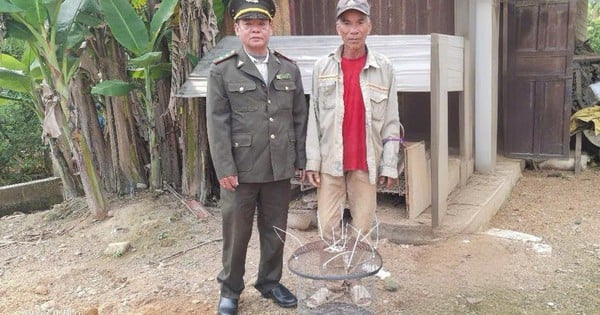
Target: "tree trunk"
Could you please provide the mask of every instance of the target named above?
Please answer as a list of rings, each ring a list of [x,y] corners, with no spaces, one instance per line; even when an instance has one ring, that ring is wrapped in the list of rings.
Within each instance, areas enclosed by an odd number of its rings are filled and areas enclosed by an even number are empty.
[[[181,161],[178,143],[178,131],[175,122],[168,111],[169,101],[171,90],[170,82],[165,79],[157,82],[157,110],[159,114],[156,118],[156,130],[159,144],[163,182],[168,183],[175,187],[181,187]]]
[[[61,179],[63,187],[63,196],[65,200],[73,199],[81,195],[78,186],[77,181],[67,162],[64,157],[63,153],[60,148],[57,138],[48,138],[51,154],[51,158],[54,170]]]
[[[111,188],[111,178],[113,173],[111,160],[110,160],[98,118],[96,107],[89,91],[91,90],[92,82],[89,80],[88,73],[84,73],[84,70],[81,70],[74,75],[70,85],[71,97],[72,102],[77,105],[79,112],[78,121],[81,127],[81,132],[86,141],[90,146],[94,165],[98,171],[99,176],[102,181],[101,187],[104,188],[108,187]],[[85,63],[89,62],[89,58],[82,58],[82,64],[81,69],[85,69]]]
[[[179,98],[172,96],[170,105],[172,115],[178,115],[181,128],[180,144],[182,149],[182,190],[185,195],[198,198],[203,204],[207,204],[212,200],[218,190],[215,188],[217,181],[213,175],[213,168],[209,152],[206,129],[205,105],[199,99]],[[173,44],[171,50],[171,59],[173,67],[172,88],[172,95],[178,91],[193,69],[187,54],[193,54],[200,57],[214,45],[217,31],[217,20],[214,14],[212,0],[199,1],[191,0],[181,0],[180,5],[179,28],[173,28]]]
[[[104,136],[110,148],[110,159],[113,166],[110,183],[107,187],[120,195],[133,192],[138,184],[146,182],[142,158],[140,158],[145,146],[138,144],[144,142],[136,125],[134,108],[138,103],[128,101],[129,97],[103,97],[103,104],[106,111]],[[125,56],[115,39],[109,34],[100,28],[90,42],[91,46],[95,53],[97,60],[94,64],[99,66],[97,73],[101,73],[104,79],[128,81]]]
[[[48,91],[48,89],[44,89],[44,91],[38,94],[39,102],[43,108],[43,139],[48,142],[51,152],[51,157],[54,169],[57,174],[61,179],[63,187],[63,196],[66,201],[80,196],[80,192],[77,180],[75,176],[76,168],[72,162],[72,156],[71,152],[72,146],[67,137],[68,134],[64,132],[64,124],[65,119],[62,111],[57,103],[58,98]]]
[[[66,117],[68,113],[69,121],[60,118],[60,127],[63,134],[70,135],[72,140],[71,149],[79,169],[81,182],[85,193],[88,206],[95,217],[100,220],[106,217],[108,210],[108,206],[100,184],[99,176],[94,164],[89,145],[85,138],[81,134],[80,129],[78,104],[74,104],[70,106],[62,105],[65,104],[70,104],[71,97],[65,97],[69,94],[60,94],[49,88],[44,92],[44,100],[51,102],[56,102],[56,105],[60,105]],[[64,87],[63,93],[68,93],[68,88]]]

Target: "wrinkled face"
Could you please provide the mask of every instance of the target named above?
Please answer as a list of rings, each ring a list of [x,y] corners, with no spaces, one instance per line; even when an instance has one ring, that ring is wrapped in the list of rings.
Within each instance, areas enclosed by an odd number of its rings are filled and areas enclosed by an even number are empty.
[[[343,41],[345,50],[350,50],[355,51],[364,49],[367,36],[370,32],[372,27],[369,17],[361,12],[354,10],[350,10],[343,13],[338,19],[336,23],[336,28],[337,32],[341,37]]]
[[[248,52],[256,54],[264,54],[267,50],[267,46],[272,33],[271,20],[265,19],[239,19],[234,25],[234,27],[236,34],[240,39],[244,47]]]

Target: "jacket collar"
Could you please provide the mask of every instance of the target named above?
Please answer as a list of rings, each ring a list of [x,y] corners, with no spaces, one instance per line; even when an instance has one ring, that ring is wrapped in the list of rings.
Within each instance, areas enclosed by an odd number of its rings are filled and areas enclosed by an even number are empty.
[[[366,48],[366,52],[367,56],[365,64],[364,69],[371,67],[379,68],[380,67],[376,60],[374,54],[370,54],[369,52],[368,45]],[[336,62],[341,63],[343,47],[343,44],[329,54],[329,57],[333,58]]]
[[[236,65],[240,70],[245,72],[252,76],[262,80],[262,76],[257,69],[253,64],[253,62],[243,48],[244,47],[240,47],[237,51],[238,56]],[[269,85],[279,71],[281,63],[281,61],[273,52],[269,47],[268,52],[268,79],[269,77],[268,83]]]

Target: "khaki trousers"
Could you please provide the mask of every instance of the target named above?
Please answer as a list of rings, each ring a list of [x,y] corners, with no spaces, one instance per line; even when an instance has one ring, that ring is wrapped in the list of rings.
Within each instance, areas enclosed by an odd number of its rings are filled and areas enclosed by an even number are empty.
[[[357,233],[352,227],[342,227],[342,222],[345,202],[348,201],[352,218],[351,225],[360,232],[361,237],[370,232],[375,215],[376,205],[376,185],[370,183],[367,171],[348,171],[342,177],[337,177],[322,173],[320,174],[321,184],[317,192],[319,225],[321,236],[325,239],[329,241],[333,239],[337,240],[341,237],[342,228],[346,228],[345,232],[349,236],[354,234],[356,237]]]
[[[260,260],[255,288],[262,293],[268,292],[279,283],[282,273],[284,245],[285,233],[280,231],[276,232],[274,226],[286,231],[289,205],[291,194],[290,179],[275,182],[261,183],[241,183],[234,192],[221,189],[223,232],[223,251],[222,258],[223,268],[217,278],[221,286],[221,294],[226,297],[238,299],[244,287],[245,262],[248,245],[252,233],[254,218],[256,214],[260,243]]]

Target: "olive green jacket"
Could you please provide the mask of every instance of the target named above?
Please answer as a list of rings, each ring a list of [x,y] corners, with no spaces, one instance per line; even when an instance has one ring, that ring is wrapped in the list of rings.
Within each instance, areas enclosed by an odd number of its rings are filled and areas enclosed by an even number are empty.
[[[209,73],[207,99],[207,125],[208,137],[212,159],[218,179],[237,175],[239,183],[260,183],[285,179],[293,177],[296,169],[303,169],[306,161],[305,150],[305,141],[308,109],[306,102],[299,69],[295,63],[279,53],[270,49],[268,61],[268,84],[265,84],[259,71],[242,48],[212,63]]]

